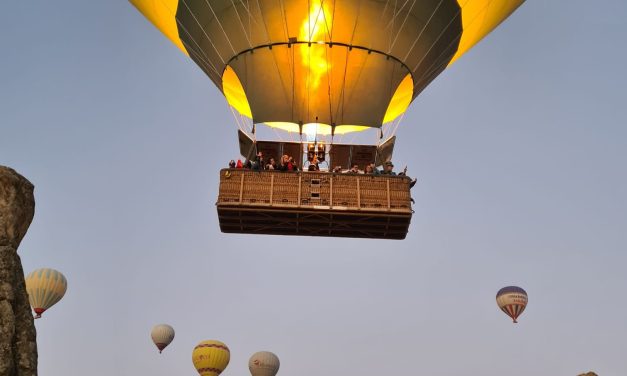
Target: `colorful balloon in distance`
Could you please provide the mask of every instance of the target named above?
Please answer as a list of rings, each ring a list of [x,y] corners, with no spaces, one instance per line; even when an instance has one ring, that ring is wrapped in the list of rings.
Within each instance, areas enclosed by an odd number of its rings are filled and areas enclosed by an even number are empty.
[[[230,359],[230,349],[223,343],[216,340],[207,340],[199,343],[194,349],[192,355],[192,359],[194,366],[199,374],[202,376],[217,376],[222,373],[229,363]]]
[[[175,332],[171,325],[164,324],[160,324],[153,327],[151,331],[151,337],[153,342],[159,350],[159,353],[173,341],[175,334]]]
[[[249,369],[252,376],[275,376],[279,370],[280,364],[279,358],[273,353],[265,351],[254,353],[249,360]]]
[[[63,274],[56,270],[48,268],[42,268],[33,271],[25,277],[26,287],[29,297],[30,304],[36,315],[36,319],[40,318],[43,313],[55,304],[62,299],[67,289],[67,280]]]
[[[525,309],[528,302],[528,296],[524,289],[516,286],[508,286],[499,290],[496,296],[496,300],[499,307],[503,312],[512,318],[514,323],[517,323],[517,319]]]

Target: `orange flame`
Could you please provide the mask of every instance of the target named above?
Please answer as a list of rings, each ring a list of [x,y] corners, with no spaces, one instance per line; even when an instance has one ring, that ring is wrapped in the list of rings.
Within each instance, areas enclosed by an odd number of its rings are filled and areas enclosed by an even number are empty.
[[[325,44],[325,34],[332,23],[331,13],[328,8],[327,4],[323,4],[323,1],[317,0],[312,0],[311,6],[308,16],[303,22],[298,40],[314,43]],[[331,66],[326,56],[326,48],[314,48],[304,43],[300,48],[301,57],[303,66],[309,68],[309,73],[306,86],[307,90],[314,90],[318,88],[323,75],[327,74]]]

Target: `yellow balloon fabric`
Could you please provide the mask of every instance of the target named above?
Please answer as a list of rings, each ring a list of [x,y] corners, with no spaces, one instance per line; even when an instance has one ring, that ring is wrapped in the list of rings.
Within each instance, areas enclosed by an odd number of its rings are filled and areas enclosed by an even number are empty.
[[[257,124],[291,124],[290,128],[308,124],[320,124],[330,128],[349,126],[345,131],[357,131],[364,127],[378,128],[403,114],[410,104],[439,74],[492,31],[521,5],[525,0],[420,0],[395,2],[375,0],[349,0],[335,1],[313,0],[259,0],[248,3],[223,0],[130,0],[145,16],[196,63],[222,92],[231,106]]]
[[[41,314],[62,299],[67,289],[67,281],[64,275],[57,270],[46,268],[42,268],[32,272],[25,278],[27,293],[28,291],[29,299],[33,311],[37,314],[36,318],[41,317]]]
[[[230,359],[230,351],[224,343],[214,340],[207,340],[199,343],[194,349],[192,355],[192,359],[194,366],[199,374],[202,376],[217,376],[222,373],[229,363]]]

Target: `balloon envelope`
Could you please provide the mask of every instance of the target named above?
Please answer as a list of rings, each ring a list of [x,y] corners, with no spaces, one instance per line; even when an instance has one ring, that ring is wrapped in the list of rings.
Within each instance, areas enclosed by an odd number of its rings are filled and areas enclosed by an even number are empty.
[[[44,311],[45,311],[62,299],[67,289],[67,280],[63,274],[56,270],[48,268],[43,268],[35,270],[25,277],[26,287],[29,297],[30,304],[33,310],[36,314],[36,318],[40,318]]]
[[[249,2],[225,0],[129,0],[133,5],[201,68],[222,92],[231,106],[255,123],[277,124],[297,130],[306,125],[326,125],[333,128],[343,126],[345,132],[361,130],[365,127],[379,127],[401,115],[423,89],[453,62],[486,36],[522,4],[525,0],[417,0],[411,1],[349,0],[335,1],[313,0],[260,0]]]
[[[516,286],[508,286],[499,290],[496,296],[496,300],[499,307],[502,311],[512,318],[514,323],[517,323],[517,319],[525,309],[528,302],[528,296],[524,289]]]
[[[207,340],[199,343],[194,349],[192,355],[192,359],[194,366],[199,374],[202,376],[217,376],[222,373],[229,363],[230,359],[230,351],[224,343],[214,340]]]
[[[280,364],[279,358],[273,353],[265,351],[254,353],[251,357],[248,364],[250,372],[252,376],[275,376],[279,370]]]
[[[175,331],[170,325],[164,324],[160,324],[153,327],[151,331],[151,337],[153,342],[159,350],[159,353],[173,341],[175,335]]]

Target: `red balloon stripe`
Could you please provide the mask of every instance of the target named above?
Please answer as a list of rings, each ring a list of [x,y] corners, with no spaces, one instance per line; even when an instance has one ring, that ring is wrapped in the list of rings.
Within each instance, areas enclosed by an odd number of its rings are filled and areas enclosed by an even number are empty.
[[[206,347],[209,348],[214,347],[212,348],[217,348],[222,349],[230,353],[230,351],[226,346],[214,344],[200,344],[195,347],[195,349]]]

